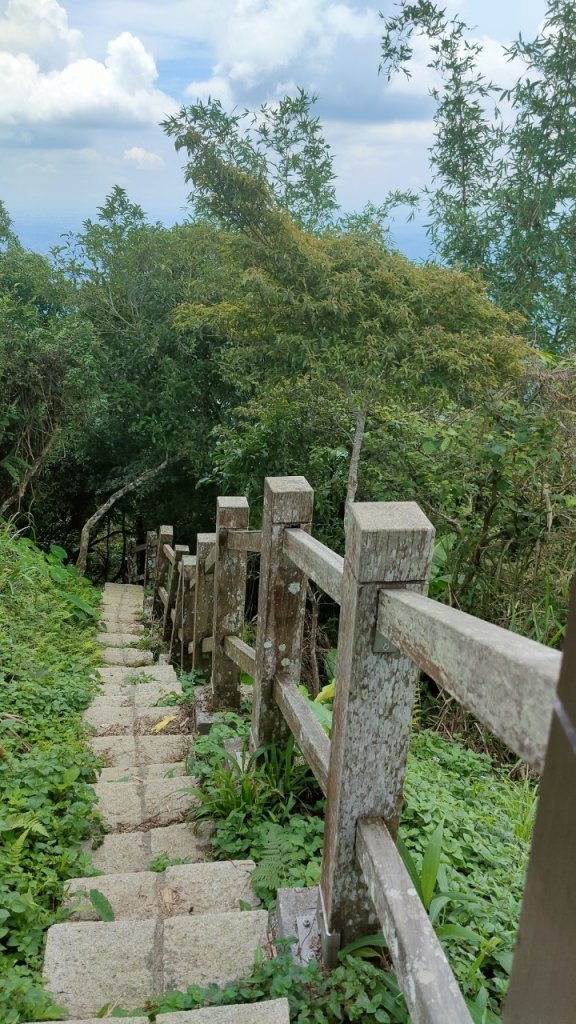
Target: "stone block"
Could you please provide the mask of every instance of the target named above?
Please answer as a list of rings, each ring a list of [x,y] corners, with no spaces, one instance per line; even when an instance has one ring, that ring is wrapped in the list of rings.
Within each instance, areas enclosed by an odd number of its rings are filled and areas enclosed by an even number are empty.
[[[268,953],[268,914],[264,911],[248,911],[241,913],[229,913],[174,917],[167,919],[164,923],[163,964],[163,991],[168,992],[174,989],[184,989],[193,984],[205,986],[212,983],[222,985],[248,975],[252,968],[256,951],[259,947]]]
[[[52,926],[48,932],[43,973],[47,982],[47,987],[57,1003],[64,1007],[69,1017],[85,1018],[96,1015],[105,1003],[113,1003],[128,1009],[136,1009],[156,994],[159,948],[156,939],[156,921],[90,922],[69,922]]]

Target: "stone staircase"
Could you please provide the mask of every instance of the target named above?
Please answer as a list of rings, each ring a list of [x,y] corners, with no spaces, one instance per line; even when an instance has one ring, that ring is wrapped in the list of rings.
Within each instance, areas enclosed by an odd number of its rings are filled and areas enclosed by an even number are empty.
[[[164,694],[181,689],[171,666],[154,665],[151,652],[132,646],[141,636],[142,587],[106,584],[103,601],[103,618],[108,630],[103,635],[103,695],[96,698],[84,717],[96,732],[90,744],[106,765],[95,788],[101,814],[109,830],[102,845],[93,854],[93,861],[101,876],[71,880],[67,899],[78,907],[68,921],[49,928],[43,969],[49,991],[66,1012],[72,1024],[95,1024],[103,1007],[133,1010],[164,993],[192,985],[223,984],[249,974],[257,948],[269,949],[268,913],[260,908],[251,886],[252,862],[201,862],[206,853],[206,833],[196,836],[185,819],[193,800],[193,779],[185,775],[184,756],[191,737],[182,733],[181,708],[158,704]],[[259,1003],[157,1015],[157,1024],[289,1024],[288,1002],[282,999]],[[87,896],[95,888],[107,898],[114,912],[114,921],[100,921]],[[158,872],[148,870],[151,861],[161,855],[190,862]],[[177,717],[157,734],[154,725],[173,715]],[[131,1018],[134,1024],[148,1024],[148,1017]],[[240,911],[240,904],[254,907]]]

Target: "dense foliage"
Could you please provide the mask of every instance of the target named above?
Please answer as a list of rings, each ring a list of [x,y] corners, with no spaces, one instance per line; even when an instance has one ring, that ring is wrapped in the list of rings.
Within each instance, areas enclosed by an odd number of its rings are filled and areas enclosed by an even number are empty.
[[[497,1019],[507,990],[536,801],[535,786],[529,781],[515,781],[488,757],[463,748],[457,741],[446,742],[434,731],[423,729],[413,733],[400,833],[407,863],[467,999],[487,1024]],[[320,880],[324,802],[292,746],[281,752],[265,749],[240,765],[221,746],[226,738],[247,735],[248,724],[232,715],[215,726],[212,735],[198,738],[191,753],[190,770],[200,779],[199,804],[191,813],[194,820],[212,819],[216,825],[211,842],[216,859],[252,859],[257,863],[253,878],[254,890],[268,908],[274,907],[277,887],[311,886]],[[367,1002],[355,1004],[339,992],[338,974],[329,1003],[315,1006],[316,1015],[309,1018],[299,1001],[297,968],[285,979],[286,966],[281,956],[276,967],[262,968],[270,986],[261,989],[253,982],[242,982],[224,991],[191,988],[186,996],[174,994],[165,1001],[166,1008],[182,1009],[222,1002],[251,1001],[253,993],[278,991],[278,974],[283,977],[295,1021],[407,1021],[402,1001],[389,998],[396,983],[385,974],[374,974],[375,991]],[[382,950],[378,942],[370,952],[370,940],[365,941],[362,954],[379,960]],[[350,993],[356,994],[355,967],[348,979]],[[344,951],[342,977],[352,968]],[[262,981],[259,967],[254,975]]]
[[[0,528],[0,633],[3,639],[0,666],[0,944],[0,1019],[6,1024],[22,1021],[56,1019],[59,1015],[40,984],[45,931],[63,915],[60,906],[65,880],[86,874],[89,858],[80,847],[90,834],[95,796],[88,783],[95,781],[95,758],[88,752],[81,716],[93,694],[95,591],[62,562],[66,553],[55,546],[46,556],[25,538],[16,538],[6,526]]]

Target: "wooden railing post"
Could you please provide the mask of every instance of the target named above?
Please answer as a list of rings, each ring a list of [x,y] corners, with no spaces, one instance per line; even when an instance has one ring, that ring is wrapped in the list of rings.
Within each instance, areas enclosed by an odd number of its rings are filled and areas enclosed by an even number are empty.
[[[412,662],[376,635],[379,591],[388,586],[402,586],[426,593],[435,530],[415,503],[359,503],[352,505],[347,525],[330,758],[319,920],[326,957],[332,960],[339,945],[374,931],[377,919],[355,853],[357,821],[363,817],[383,818],[390,832],[395,836],[401,809],[406,760],[411,729],[411,715],[418,670]]]
[[[174,545],[175,560],[172,569],[168,591],[167,600],[164,612],[163,627],[163,637],[164,641],[169,641],[172,631],[172,620],[171,613],[175,609],[180,575],[179,570],[179,564],[183,556],[189,553],[189,549],[188,545]]]
[[[174,663],[178,664],[183,671],[189,671],[192,664],[192,658],[189,648],[193,637],[194,593],[196,557],[185,553],[176,567],[179,577],[175,605],[175,613],[172,628],[169,650],[169,659]]]
[[[213,623],[214,588],[214,574],[205,574],[205,565],[206,559],[214,547],[217,535],[208,533],[199,533],[197,537],[196,568],[195,603],[192,667],[203,671],[207,682],[211,679],[212,655],[202,651],[202,642],[212,635]]]
[[[296,683],[300,683],[303,632],[306,596],[306,577],[302,571],[295,567],[283,553],[284,530],[298,527],[309,533],[311,529],[313,508],[313,491],[304,477],[271,477],[265,479],[258,610],[258,626],[255,650],[255,672],[253,688],[252,745],[256,747],[263,743],[280,742],[287,736],[287,726],[275,700],[273,691],[275,678]]]
[[[146,535],[146,543],[144,569],[144,589],[154,585],[158,539],[157,531],[148,531]]]
[[[164,551],[164,545],[172,545],[173,539],[173,527],[168,525],[162,525],[159,530],[158,537],[154,582],[153,605],[153,618],[160,619],[164,614],[164,605],[159,595],[160,588],[165,586],[168,574],[169,562]]]
[[[245,612],[247,561],[247,553],[231,550],[228,546],[227,540],[228,532],[237,529],[247,529],[249,521],[249,507],[245,497],[217,497],[216,537],[216,557],[214,567],[214,599],[212,673],[212,688],[215,707],[236,708],[240,706],[240,670],[227,656],[224,649],[224,638],[230,635],[241,636]]]
[[[517,943],[504,1015],[504,1024],[540,1024],[545,1021],[568,1024],[576,1019],[576,888],[574,882],[576,859],[576,583],[573,590],[562,664],[540,792]]]
[[[132,537],[128,539],[126,554],[126,568],[127,580],[129,584],[134,583],[138,574],[137,568],[136,547],[136,540]]]

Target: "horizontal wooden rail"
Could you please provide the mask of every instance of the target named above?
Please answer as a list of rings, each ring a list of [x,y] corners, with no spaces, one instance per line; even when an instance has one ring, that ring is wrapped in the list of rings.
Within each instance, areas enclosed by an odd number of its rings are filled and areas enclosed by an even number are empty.
[[[205,560],[204,566],[204,570],[205,574],[213,573],[215,565],[216,557],[216,546],[215,546],[208,555]]]
[[[141,543],[143,544],[139,544],[134,547],[134,552],[137,553],[146,550],[147,544],[145,543]]]
[[[357,828],[356,854],[387,942],[399,984],[403,992],[412,1020],[417,1024],[472,1024],[472,1020],[461,992],[418,894],[384,822],[380,819],[360,819]]]
[[[552,712],[561,663],[561,654],[534,641],[407,590],[383,589],[380,594],[378,621],[378,631],[390,642],[396,645],[522,758],[539,771],[543,768]]]
[[[168,595],[167,591],[165,587],[160,587],[158,593],[161,601],[164,606],[166,606],[168,599]]]
[[[274,697],[306,760],[313,772],[324,794],[327,794],[328,784],[330,749],[330,740],[304,698],[294,683],[276,679],[274,685]]]
[[[262,532],[259,530],[238,530],[230,531],[227,535],[227,544],[229,549],[237,551],[260,553],[262,545]]]
[[[255,650],[239,638],[235,636],[226,636],[224,640],[224,649],[226,654],[242,671],[253,677],[255,666]]]
[[[284,534],[284,552],[297,567],[301,570],[335,601],[340,604],[341,600],[343,569],[344,563],[343,558],[309,534],[300,529],[285,529]]]
[[[171,565],[175,564],[176,557],[173,547],[168,544],[164,544],[163,549],[165,555]]]
[[[202,640],[202,652],[207,654],[212,652],[214,647],[214,640],[213,635]]]

